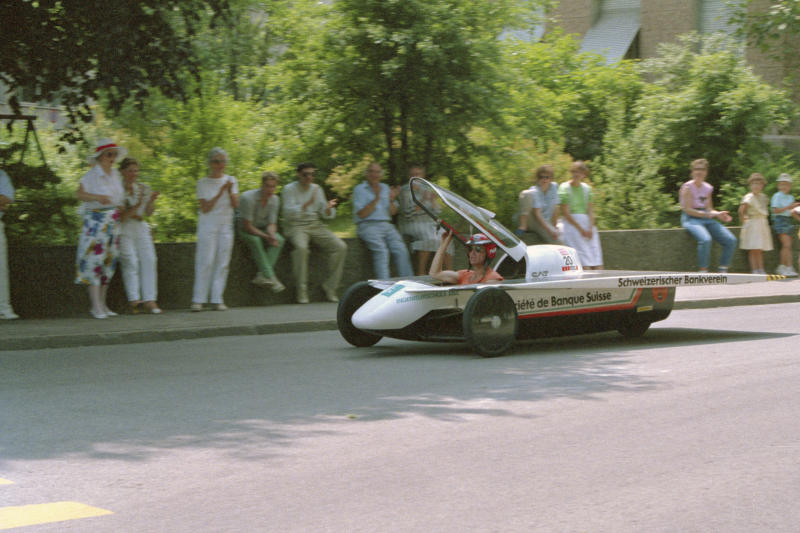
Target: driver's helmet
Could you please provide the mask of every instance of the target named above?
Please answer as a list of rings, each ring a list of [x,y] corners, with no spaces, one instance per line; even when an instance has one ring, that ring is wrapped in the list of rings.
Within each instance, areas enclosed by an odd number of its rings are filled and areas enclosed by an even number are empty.
[[[476,233],[471,236],[464,244],[468,246],[475,245],[481,245],[485,247],[487,260],[492,259],[496,256],[497,246],[494,242],[489,239],[485,234],[481,233]]]

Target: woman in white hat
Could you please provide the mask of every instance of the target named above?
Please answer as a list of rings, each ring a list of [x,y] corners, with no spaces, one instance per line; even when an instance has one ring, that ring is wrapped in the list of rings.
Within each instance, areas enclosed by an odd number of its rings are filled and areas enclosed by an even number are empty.
[[[81,203],[82,225],[78,246],[76,262],[76,283],[87,286],[91,304],[90,312],[93,317],[101,319],[116,315],[106,304],[107,289],[116,268],[119,240],[119,208],[124,198],[124,191],[120,174],[113,166],[117,158],[123,157],[128,152],[110,139],[100,139],[87,161],[94,166],[81,178],[76,197]]]

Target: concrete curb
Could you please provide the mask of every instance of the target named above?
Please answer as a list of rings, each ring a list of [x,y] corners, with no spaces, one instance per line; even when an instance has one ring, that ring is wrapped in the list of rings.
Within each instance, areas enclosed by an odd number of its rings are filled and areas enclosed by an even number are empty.
[[[234,326],[211,326],[152,330],[144,333],[140,330],[88,334],[84,333],[72,334],[17,337],[6,338],[0,347],[0,351],[53,349],[86,346],[96,346],[198,339],[226,336],[259,335],[337,330],[336,319],[330,320],[316,320]],[[710,308],[787,303],[800,303],[800,295],[775,295],[767,296],[720,298],[711,298],[695,300],[676,301],[673,310],[706,309]]]
[[[145,334],[141,331],[82,334],[51,335],[35,337],[18,337],[5,339],[0,351],[25,350],[40,350],[72,347],[129,344],[210,338],[224,336],[261,335],[332,330],[338,329],[335,319],[285,323],[275,323],[254,325],[206,327],[172,328],[168,330],[150,331]]]

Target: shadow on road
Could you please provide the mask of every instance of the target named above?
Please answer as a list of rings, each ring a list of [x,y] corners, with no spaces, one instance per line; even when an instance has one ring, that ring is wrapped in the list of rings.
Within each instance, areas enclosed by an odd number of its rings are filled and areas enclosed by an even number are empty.
[[[234,337],[180,342],[0,354],[0,402],[3,406],[0,439],[0,464],[17,459],[43,459],[77,455],[102,460],[141,461],[177,449],[217,449],[246,460],[270,460],[304,439],[347,433],[353,425],[413,417],[431,418],[456,424],[482,416],[535,417],[533,409],[512,409],[510,405],[556,398],[599,401],[609,392],[635,393],[670,386],[669,378],[648,371],[642,361],[651,361],[660,351],[682,346],[692,347],[679,357],[701,357],[704,345],[778,339],[792,334],[676,328],[654,328],[641,339],[627,340],[614,333],[521,342],[507,356],[484,360],[471,354],[463,343],[437,344],[385,340],[371,348],[357,349],[345,344],[336,332],[256,337]],[[289,340],[285,349],[272,345],[280,336]]]

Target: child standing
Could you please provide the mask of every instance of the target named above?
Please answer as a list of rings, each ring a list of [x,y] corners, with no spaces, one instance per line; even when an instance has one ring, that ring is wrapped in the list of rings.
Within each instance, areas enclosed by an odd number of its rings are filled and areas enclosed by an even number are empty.
[[[800,215],[793,211],[796,207],[800,206],[800,202],[796,202],[791,194],[792,180],[790,174],[784,173],[777,178],[778,191],[772,197],[770,205],[772,214],[773,230],[777,235],[781,245],[780,256],[780,264],[776,270],[777,274],[794,277],[799,275],[792,267],[792,216],[800,220]]]
[[[763,252],[773,250],[772,239],[768,223],[769,209],[769,198],[762,192],[767,182],[761,173],[754,173],[746,180],[751,192],[747,193],[743,198],[738,211],[742,224],[740,236],[740,248],[748,251],[748,258],[752,274],[765,274],[763,258]]]

